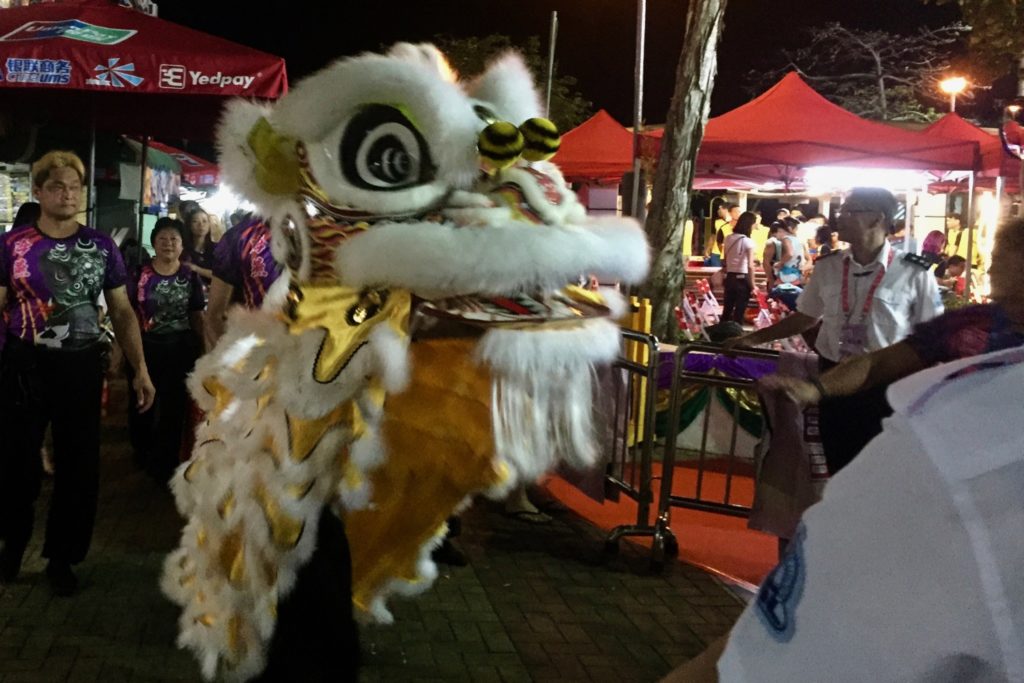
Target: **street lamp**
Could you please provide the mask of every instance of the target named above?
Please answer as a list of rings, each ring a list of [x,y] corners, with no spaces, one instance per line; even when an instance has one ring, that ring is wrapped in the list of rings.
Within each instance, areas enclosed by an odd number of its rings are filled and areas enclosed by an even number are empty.
[[[956,103],[956,96],[965,90],[968,84],[967,80],[963,77],[956,76],[945,79],[938,84],[942,91],[950,96],[950,111],[955,113]]]

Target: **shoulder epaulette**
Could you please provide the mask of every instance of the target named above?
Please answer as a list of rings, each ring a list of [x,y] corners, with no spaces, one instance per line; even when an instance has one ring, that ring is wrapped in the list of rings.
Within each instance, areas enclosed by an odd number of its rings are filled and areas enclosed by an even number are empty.
[[[902,258],[903,261],[926,270],[930,268],[933,263],[926,257],[922,255],[914,253],[905,253]]]

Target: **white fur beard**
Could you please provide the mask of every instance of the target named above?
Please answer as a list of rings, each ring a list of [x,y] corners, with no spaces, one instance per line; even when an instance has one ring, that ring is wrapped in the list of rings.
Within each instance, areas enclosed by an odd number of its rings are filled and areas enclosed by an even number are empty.
[[[573,328],[530,331],[496,329],[488,332],[482,339],[477,352],[480,359],[490,366],[494,375],[492,414],[497,454],[511,465],[520,480],[535,480],[562,460],[577,468],[587,468],[595,463],[597,452],[593,442],[592,412],[595,365],[612,362],[620,352],[620,329],[608,320],[589,320]]]

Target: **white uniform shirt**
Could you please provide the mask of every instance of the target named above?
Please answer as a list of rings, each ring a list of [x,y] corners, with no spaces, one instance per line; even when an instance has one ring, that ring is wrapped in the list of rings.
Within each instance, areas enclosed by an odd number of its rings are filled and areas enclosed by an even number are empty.
[[[1024,680],[1024,435],[1020,425],[1024,395],[1024,349],[1018,348],[938,366],[896,383],[887,394],[896,414],[885,422],[884,432],[828,484],[823,501],[805,512],[803,526],[788,555],[764,582],[758,596],[741,617],[718,664],[720,680],[729,683],[744,681],[810,683],[948,681],[995,682]]]
[[[856,263],[849,249],[818,259],[809,283],[798,298],[797,311],[823,320],[815,348],[821,356],[837,363],[840,359],[840,339],[847,317],[843,310],[842,293],[844,263],[849,262],[850,322],[867,326],[867,351],[874,351],[896,343],[909,335],[915,324],[932,319],[944,311],[936,281],[928,269],[904,260],[903,252],[895,251],[886,241],[876,260],[864,266]],[[886,271],[876,290],[866,320],[862,314],[866,296],[874,280],[879,267]],[[889,263],[890,252],[894,256]]]

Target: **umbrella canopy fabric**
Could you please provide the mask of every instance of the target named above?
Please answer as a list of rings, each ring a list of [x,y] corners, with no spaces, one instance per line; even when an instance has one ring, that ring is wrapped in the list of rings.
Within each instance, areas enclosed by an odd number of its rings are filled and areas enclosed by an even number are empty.
[[[176,174],[182,174],[182,163],[170,152],[171,148],[157,147],[153,142],[149,142],[149,147],[146,151],[146,165],[152,169],[169,171]],[[125,143],[134,155],[134,163],[140,164],[142,156],[142,142],[129,138],[124,138]]]
[[[563,136],[559,151],[553,160],[559,167],[568,180],[616,182],[633,167],[633,134],[602,109],[592,117]]]
[[[795,73],[789,73],[774,86],[752,101],[718,117],[709,120],[697,161],[697,176],[706,176],[718,169],[749,172],[764,176],[776,175],[781,179],[799,176],[795,170],[812,166],[848,166],[946,171],[951,170],[975,170],[980,162],[977,141],[950,139],[897,128],[863,119],[830,102],[815,91]],[[661,130],[647,134],[646,154],[656,154],[660,145]]]
[[[225,98],[234,96],[273,99],[287,91],[286,66],[281,58],[163,20],[106,0],[73,0],[66,2],[37,4],[0,11],[0,102],[15,111],[33,111],[36,118],[71,119],[86,123],[94,116],[97,126],[127,133],[210,138]]]
[[[149,141],[150,148],[166,155],[178,162],[182,180],[189,185],[196,187],[213,186],[219,184],[219,168],[216,164],[166,144],[155,141]]]
[[[999,176],[1016,179],[1020,173],[1020,160],[1007,154],[998,136],[987,132],[964,119],[954,112],[945,115],[924,130],[925,134],[950,139],[972,140],[978,142],[980,148],[981,162],[980,168],[982,177],[994,178]]]

